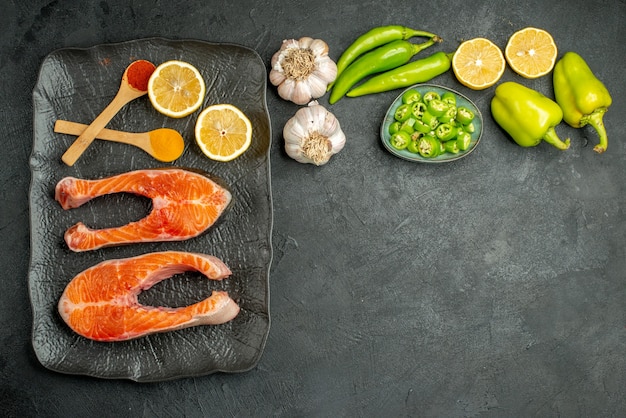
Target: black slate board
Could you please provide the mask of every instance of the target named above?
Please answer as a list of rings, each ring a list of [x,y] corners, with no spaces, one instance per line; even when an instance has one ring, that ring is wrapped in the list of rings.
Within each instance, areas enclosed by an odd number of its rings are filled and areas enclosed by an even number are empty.
[[[256,52],[240,45],[207,43],[202,41],[151,38],[82,49],[64,49],[53,52],[43,61],[34,91],[34,140],[31,160],[32,180],[30,194],[31,220],[31,257],[29,281],[33,315],[33,345],[37,357],[45,367],[59,372],[109,378],[126,378],[138,381],[154,381],[207,374],[217,371],[236,372],[251,369],[260,358],[269,330],[269,268],[271,261],[272,202],[269,170],[270,124],[265,98],[267,74],[264,64]],[[74,334],[60,319],[55,306],[65,286],[77,273],[104,260],[172,249],[213,254],[225,261],[234,273],[220,285],[240,304],[242,310],[236,319],[224,325],[195,327],[118,343],[98,343]],[[64,211],[54,199],[54,186],[63,177],[98,178],[132,170],[165,166],[180,166],[204,171],[221,179],[233,195],[233,203],[221,220],[207,233],[189,241],[132,245],[80,253],[72,253],[63,242],[63,232],[79,220],[97,228],[122,224],[141,217],[150,209],[144,198],[123,194],[98,198],[78,209]],[[129,103],[109,124],[108,128],[140,132],[165,127],[177,129],[185,139],[185,151],[179,159],[168,165],[158,162],[139,149],[127,145],[95,141],[73,167],[61,163],[61,156],[76,137],[53,133],[54,120],[63,119],[89,124],[110,101],[117,90],[124,68],[135,59],[147,59],[156,64],[173,59],[187,61],[200,70],[208,87],[204,105],[196,113],[181,119],[168,118],[155,111],[146,96]],[[202,154],[193,137],[195,118],[204,107],[218,103],[230,103],[241,109],[252,121],[254,142],[244,155],[229,163],[213,162]],[[204,297],[214,284],[189,274],[173,277],[148,291],[141,301],[168,306],[190,303]]]

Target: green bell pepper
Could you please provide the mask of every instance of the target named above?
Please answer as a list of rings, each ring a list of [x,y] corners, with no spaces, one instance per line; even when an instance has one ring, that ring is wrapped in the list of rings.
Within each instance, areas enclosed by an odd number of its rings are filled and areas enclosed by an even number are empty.
[[[589,124],[596,130],[599,136],[599,143],[593,148],[598,154],[607,150],[608,140],[602,117],[612,103],[612,99],[606,87],[600,80],[596,78],[587,64],[580,55],[573,52],[567,52],[556,64],[553,73],[553,83],[556,102],[562,107],[565,122],[576,129]]]
[[[497,87],[491,103],[491,111],[494,119],[512,138],[517,144],[523,147],[531,147],[536,146],[543,140],[562,150],[568,149],[570,144],[569,137],[563,142],[557,135],[555,128],[563,119],[563,112],[557,103],[538,92],[515,82],[504,82]]]

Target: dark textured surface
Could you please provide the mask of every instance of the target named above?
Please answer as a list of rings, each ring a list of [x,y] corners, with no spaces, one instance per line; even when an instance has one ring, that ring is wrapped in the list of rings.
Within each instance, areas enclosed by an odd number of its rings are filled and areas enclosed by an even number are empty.
[[[30,163],[32,167],[31,203],[32,253],[29,280],[33,309],[33,336],[35,353],[42,364],[53,370],[111,378],[116,377],[144,381],[154,381],[207,374],[216,371],[242,371],[252,368],[260,357],[269,329],[269,300],[267,276],[271,261],[271,232],[272,222],[269,162],[271,135],[266,102],[266,72],[261,58],[249,48],[196,41],[151,38],[79,49],[64,49],[51,52],[44,61],[33,93],[34,143]],[[197,328],[155,335],[119,344],[103,344],[79,338],[64,325],[56,311],[58,300],[69,280],[81,271],[102,261],[164,250],[199,252],[217,256],[229,265],[233,274],[220,284],[242,308],[237,320],[221,326]],[[65,166],[60,157],[76,137],[52,132],[56,119],[90,123],[115,95],[125,67],[137,57],[156,63],[177,59],[192,63],[200,72],[210,87],[201,109],[216,103],[232,103],[248,116],[253,126],[254,144],[239,158],[227,164],[208,160],[193,141],[188,141],[181,157],[166,166],[137,148],[97,140],[72,167]],[[80,221],[93,228],[115,227],[142,218],[147,212],[144,199],[123,192],[96,199],[70,211],[64,211],[54,199],[54,186],[65,176],[96,179],[129,171],[173,166],[188,167],[216,177],[234,196],[228,209],[210,230],[193,239],[177,242],[161,242],[113,247],[76,254],[68,250],[62,235],[70,226]],[[186,118],[174,119],[158,114],[145,96],[127,104],[108,124],[116,129],[143,132],[162,127],[175,129],[188,139],[194,137],[194,124],[200,110]],[[162,306],[180,306],[199,301],[202,297],[188,298],[184,304],[171,287],[182,281],[174,279],[164,284],[161,300]],[[208,282],[182,286],[189,292],[206,290]],[[234,77],[231,70],[241,66],[244,78]]]
[[[0,408],[8,416],[82,416],[91,415],[144,416],[626,416],[626,286],[626,216],[624,122],[626,90],[622,62],[626,52],[626,4],[622,1],[499,1],[404,3],[385,1],[253,2],[165,1],[14,1],[5,2],[1,20],[2,113],[2,253],[3,289],[1,293]],[[373,26],[394,23],[435,31],[445,39],[436,49],[452,51],[461,40],[484,35],[503,49],[510,34],[525,26],[539,26],[552,32],[561,54],[569,49],[580,53],[612,93],[615,102],[604,118],[609,134],[609,150],[599,157],[591,150],[597,139],[593,131],[561,125],[557,131],[572,138],[572,147],[563,153],[544,144],[534,149],[517,148],[495,124],[488,111],[493,88],[478,92],[461,87],[450,72],[433,80],[467,95],[483,112],[485,129],[479,146],[469,157],[450,164],[426,165],[402,161],[383,150],[378,135],[382,119],[396,92],[340,101],[331,107],[349,138],[344,150],[323,167],[303,166],[289,159],[282,149],[282,127],[298,107],[280,99],[271,85],[267,90],[272,132],[271,167],[274,210],[273,259],[270,275],[272,325],[263,355],[255,368],[243,373],[214,375],[148,384],[65,375],[49,371],[37,361],[31,343],[33,317],[28,294],[30,157],[33,135],[32,93],[40,66],[48,54],[62,47],[83,47],[155,36],[242,44],[257,51],[266,65],[284,38],[311,36],[327,40],[334,60],[360,34]],[[551,77],[525,81],[507,69],[501,81],[517,80],[552,97]]]

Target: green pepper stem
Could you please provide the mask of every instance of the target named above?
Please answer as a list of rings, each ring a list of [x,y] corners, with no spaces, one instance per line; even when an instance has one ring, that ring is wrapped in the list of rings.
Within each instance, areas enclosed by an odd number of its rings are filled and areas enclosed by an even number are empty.
[[[554,127],[550,127],[542,139],[557,148],[561,150],[567,150],[570,145],[570,138],[567,138],[564,142],[560,139]]]
[[[599,108],[590,114],[585,116],[581,120],[581,126],[588,124],[592,126],[597,132],[599,136],[599,143],[594,147],[594,151],[598,153],[602,153],[607,150],[608,144],[608,138],[606,130],[603,122],[603,118],[604,114],[607,110],[607,108]]]
[[[413,28],[404,27],[403,39],[408,39],[414,37],[421,37],[434,38],[438,36],[436,34],[421,30],[411,29]]]
[[[412,55],[415,55],[421,51],[433,45],[437,42],[439,42],[441,38],[437,36],[436,36],[423,43],[417,44],[413,44],[412,49]]]

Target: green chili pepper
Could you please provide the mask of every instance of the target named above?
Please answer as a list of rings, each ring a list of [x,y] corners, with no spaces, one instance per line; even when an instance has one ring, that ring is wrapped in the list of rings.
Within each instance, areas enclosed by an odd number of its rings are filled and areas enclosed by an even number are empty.
[[[447,123],[441,123],[436,127],[435,132],[436,137],[441,141],[444,142],[448,141],[456,137],[457,133],[455,129],[451,125]]]
[[[411,112],[412,108],[411,104],[403,104],[398,107],[394,113],[394,119],[397,121],[402,122],[406,120],[410,117],[412,113]]]
[[[431,38],[429,41],[419,44],[414,44],[410,42],[402,40],[394,41],[379,47],[361,56],[346,68],[336,79],[329,98],[329,103],[333,104],[343,97],[355,84],[367,76],[372,74],[390,70],[406,63],[416,54],[422,50],[431,46],[436,42]]]
[[[409,89],[403,93],[401,99],[403,104],[409,104],[420,101],[421,99],[421,94],[418,90],[414,89]]]
[[[562,150],[569,149],[570,139],[561,142],[554,128],[563,120],[563,112],[557,103],[538,92],[515,82],[504,82],[497,87],[491,103],[491,111],[494,119],[512,138],[518,144],[523,147],[532,147],[537,145],[543,140]]]
[[[474,112],[467,108],[463,106],[461,106],[457,108],[456,121],[462,124],[463,125],[467,125],[471,123],[475,117]]]
[[[460,151],[464,151],[468,149],[471,143],[471,136],[468,132],[462,131],[457,135],[455,142],[460,150]]]
[[[401,126],[401,123],[398,121],[394,121],[396,122],[391,123],[389,127],[389,133],[392,134],[393,134],[399,131]]]
[[[410,134],[410,138],[412,142],[414,142],[418,140],[423,134],[423,133],[416,130]]]
[[[434,130],[437,126],[439,124],[439,120],[433,115],[430,112],[426,111],[422,114],[422,119],[421,119],[425,124],[429,126],[431,130]]]
[[[410,134],[415,131],[414,126],[416,119],[409,117],[408,119],[401,123],[400,131],[404,131]]]
[[[455,107],[449,107],[442,115],[438,117],[438,121],[441,123],[448,123],[450,124],[455,123],[455,119],[457,114],[457,108]]]
[[[415,131],[417,131],[423,133],[427,133],[433,130],[432,129],[432,128],[421,120],[420,119],[416,119],[414,126]]]
[[[447,91],[448,92],[444,92],[440,99],[450,106],[456,106],[456,97],[454,93]]]
[[[458,144],[456,140],[454,141],[446,141],[444,144],[444,148],[446,152],[456,154],[460,152],[460,149]]]
[[[441,147],[440,143],[436,138],[431,135],[424,135],[419,139],[418,146],[418,151],[421,156],[425,158],[433,158],[437,156],[441,153]]]
[[[441,98],[439,94],[437,92],[433,91],[429,91],[425,93],[422,98],[423,102],[427,104],[431,101],[435,99],[439,99]]]
[[[410,152],[416,154],[420,153],[419,152],[419,137],[416,139],[412,139],[409,143],[406,149]]]
[[[390,144],[396,149],[401,150],[407,148],[408,145],[410,141],[410,135],[406,132],[402,131],[398,131],[390,137]]]
[[[433,99],[428,102],[427,107],[428,111],[433,115],[437,117],[444,115],[444,113],[450,109],[448,105],[440,99]]]
[[[599,143],[593,148],[598,154],[606,151],[609,142],[603,120],[604,114],[612,103],[612,99],[606,87],[593,73],[583,58],[573,52],[567,52],[555,65],[553,73],[553,84],[556,101],[563,111],[563,119],[572,127],[579,128],[589,124],[595,129],[599,136]]]
[[[412,116],[416,118],[417,119],[422,119],[423,114],[427,111],[427,107],[423,102],[419,101],[411,104],[411,110]]]
[[[358,37],[342,54],[337,62],[337,77],[354,61],[363,54],[376,48],[396,40],[406,40],[415,37],[424,37],[432,39],[436,38],[439,43],[442,40],[435,34],[398,25],[389,25],[387,26],[375,27]]]
[[[374,76],[350,90],[346,95],[350,97],[355,97],[397,89],[428,81],[448,71],[451,65],[451,54],[447,54],[443,52],[436,52],[428,57],[410,62],[395,69]]]

